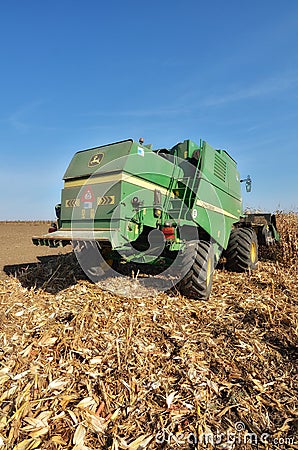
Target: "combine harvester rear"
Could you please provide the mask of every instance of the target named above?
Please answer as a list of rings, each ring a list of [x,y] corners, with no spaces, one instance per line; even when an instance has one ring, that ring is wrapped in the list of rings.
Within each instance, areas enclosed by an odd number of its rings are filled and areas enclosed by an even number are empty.
[[[107,145],[77,152],[71,161],[65,174],[61,202],[56,208],[58,227],[51,227],[51,232],[43,236],[33,237],[33,244],[55,247],[72,244],[82,268],[92,281],[98,281],[104,272],[123,261],[136,263],[141,271],[145,264],[163,267],[163,290],[176,283],[183,294],[196,299],[207,299],[210,294],[214,268],[221,257],[225,258],[225,267],[230,270],[243,271],[255,269],[258,261],[258,245],[271,245],[279,239],[274,215],[268,214],[256,214],[244,215],[242,207],[241,180],[250,191],[251,179],[240,180],[236,163],[226,151],[213,149],[207,142],[201,141],[199,145],[188,139],[170,149],[152,150],[151,145],[146,146],[142,141],[125,140]]]

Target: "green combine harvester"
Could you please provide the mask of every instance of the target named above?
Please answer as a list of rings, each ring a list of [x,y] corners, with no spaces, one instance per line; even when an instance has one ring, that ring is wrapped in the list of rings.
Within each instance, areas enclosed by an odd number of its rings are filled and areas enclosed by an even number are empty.
[[[56,207],[57,225],[53,224],[47,235],[33,237],[33,244],[55,247],[73,244],[79,264],[92,281],[98,281],[103,274],[125,262],[134,264],[141,269],[149,264],[159,267],[164,290],[176,284],[184,295],[197,299],[208,299],[211,290],[213,271],[219,259],[223,256],[227,270],[242,271],[255,269],[258,261],[258,245],[271,245],[279,239],[274,214],[244,214],[242,207],[241,182],[245,180],[247,191],[251,186],[250,176],[241,181],[237,168],[237,164],[225,150],[216,150],[203,140],[199,145],[189,140],[179,143],[170,149],[154,149],[140,141],[127,140],[77,152],[72,159],[65,173],[61,201]]]

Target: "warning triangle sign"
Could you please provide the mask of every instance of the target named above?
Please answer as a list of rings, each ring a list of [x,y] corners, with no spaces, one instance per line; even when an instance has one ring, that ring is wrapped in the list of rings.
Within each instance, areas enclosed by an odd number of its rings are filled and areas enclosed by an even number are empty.
[[[95,200],[95,198],[91,186],[86,186],[86,187],[83,192],[81,199],[82,202],[94,202]]]

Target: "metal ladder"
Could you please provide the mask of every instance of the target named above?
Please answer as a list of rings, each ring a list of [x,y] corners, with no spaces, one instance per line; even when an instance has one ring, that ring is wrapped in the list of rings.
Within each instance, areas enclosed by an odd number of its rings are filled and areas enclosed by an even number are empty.
[[[199,179],[196,171],[196,175],[193,180],[191,177],[182,177],[175,180],[181,186],[175,187],[174,191],[178,193],[175,197],[177,198],[171,198],[170,193],[167,197],[167,202],[165,211],[168,211],[174,219],[178,220],[182,219],[186,219],[186,215],[193,206],[195,201],[196,195]]]
[[[173,218],[177,220],[185,219],[187,213],[193,206],[196,196],[199,180],[198,174],[199,170],[197,165],[193,177],[188,176],[176,178],[174,176],[174,169],[173,174],[167,190],[167,194],[163,206],[163,211],[170,213]],[[183,192],[182,196],[178,195],[173,198],[172,199],[173,191],[181,193]],[[173,188],[175,182],[182,184],[184,186]],[[174,161],[175,168],[177,167],[177,160]],[[176,201],[178,208],[173,207]],[[169,208],[171,204],[172,208]]]

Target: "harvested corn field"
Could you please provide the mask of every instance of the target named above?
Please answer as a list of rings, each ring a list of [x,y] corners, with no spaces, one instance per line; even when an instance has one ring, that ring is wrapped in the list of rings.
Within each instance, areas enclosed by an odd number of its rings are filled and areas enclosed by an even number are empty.
[[[197,302],[181,296],[177,291],[138,297],[138,278],[130,281],[132,295],[124,288],[126,295],[117,295],[89,282],[83,276],[72,254],[62,255],[30,267],[0,281],[0,448],[20,450],[35,449],[128,449],[132,450],[172,448],[249,449],[298,448],[298,381],[297,374],[298,352],[298,288],[297,265],[298,243],[298,217],[294,214],[279,214],[277,218],[282,240],[279,245],[264,252],[257,271],[243,274],[215,270],[212,294],[208,302]],[[109,282],[117,284],[117,279]]]

